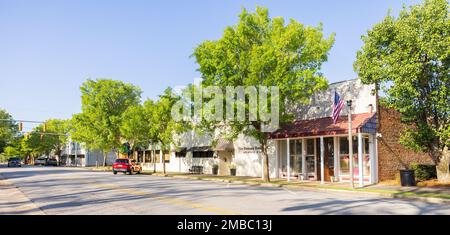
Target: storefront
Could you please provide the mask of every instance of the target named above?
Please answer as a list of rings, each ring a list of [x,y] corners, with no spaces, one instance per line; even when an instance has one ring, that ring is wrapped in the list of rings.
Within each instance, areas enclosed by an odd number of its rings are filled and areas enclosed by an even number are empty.
[[[276,175],[280,178],[285,178],[289,180],[314,180],[323,182],[328,181],[333,182],[350,180],[350,167],[347,116],[342,116],[335,125],[331,118],[324,118],[298,121],[292,124],[285,125],[279,130],[271,135],[276,144]],[[377,182],[376,165],[376,117],[375,113],[352,114],[353,156],[353,169],[354,181],[362,185],[372,184]]]

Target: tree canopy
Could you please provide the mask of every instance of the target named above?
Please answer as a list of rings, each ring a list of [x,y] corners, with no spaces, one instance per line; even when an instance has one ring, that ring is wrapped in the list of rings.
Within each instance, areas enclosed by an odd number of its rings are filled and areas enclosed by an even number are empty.
[[[129,107],[138,105],[140,102],[141,89],[133,85],[119,81],[104,79],[93,80],[89,79],[81,85],[82,112],[78,114],[73,115],[71,129],[71,136],[73,140],[85,143],[88,147],[103,150],[104,153],[113,149],[118,150],[122,144],[122,137],[120,129],[123,115]]]
[[[148,116],[143,106],[139,104],[135,105],[129,107],[122,115],[122,122],[120,128],[122,138],[128,141],[132,150],[134,150],[138,146],[142,146],[147,147],[150,141],[149,135],[150,121]]]
[[[6,110],[0,109],[0,119],[4,119],[0,121],[0,153],[2,153],[4,148],[7,146],[10,141],[12,141],[15,136],[18,132],[18,127],[16,123],[11,119],[13,119],[12,117]]]
[[[327,88],[327,80],[320,71],[322,63],[326,61],[328,53],[334,42],[334,34],[325,39],[321,24],[317,27],[305,26],[292,18],[286,23],[282,17],[269,18],[268,8],[257,7],[255,12],[251,13],[244,8],[239,16],[239,21],[236,25],[227,27],[220,39],[212,41],[206,40],[196,48],[193,54],[199,66],[198,70],[202,76],[202,86],[218,86],[224,91],[227,86],[238,87],[256,86],[279,87],[279,113],[281,121],[292,121],[293,115],[286,110],[289,105],[308,102],[311,95],[315,92]],[[261,145],[265,161],[263,170],[265,180],[269,181],[267,146],[268,133],[263,132],[259,127],[263,123],[259,120],[244,122],[231,122],[227,123],[236,137],[238,133],[245,133],[256,138]],[[252,106],[246,105],[246,109],[255,108],[259,109],[266,108],[261,105]]]
[[[429,153],[435,163],[438,165],[444,155],[444,150],[450,146],[450,34],[449,3],[445,0],[425,0],[422,4],[403,8],[398,17],[387,15],[382,22],[377,24],[362,37],[364,45],[357,54],[357,59],[354,65],[355,70],[364,83],[374,84],[385,93],[387,106],[400,112],[403,121],[412,125],[402,134],[401,143],[412,149]],[[445,160],[446,170],[446,177],[450,178],[448,171],[449,160]]]

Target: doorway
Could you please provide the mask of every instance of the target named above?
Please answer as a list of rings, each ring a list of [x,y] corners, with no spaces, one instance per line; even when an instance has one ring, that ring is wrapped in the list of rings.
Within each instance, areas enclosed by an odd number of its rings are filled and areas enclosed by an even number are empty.
[[[331,177],[334,177],[334,142],[333,137],[328,137],[324,138],[324,181],[331,181]],[[316,146],[318,146],[318,149],[316,169],[317,180],[321,181],[321,163],[320,146],[321,148],[320,142],[320,138],[318,138],[317,141]]]
[[[219,170],[218,174],[222,176],[229,175],[230,175],[230,165],[232,161],[232,153],[229,151],[220,151],[219,153],[218,151],[219,161]]]

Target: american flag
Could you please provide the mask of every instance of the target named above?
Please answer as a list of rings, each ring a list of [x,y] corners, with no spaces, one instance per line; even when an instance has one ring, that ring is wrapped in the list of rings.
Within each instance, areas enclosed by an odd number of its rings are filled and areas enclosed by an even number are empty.
[[[344,106],[344,102],[340,97],[339,95],[335,90],[334,95],[333,112],[333,122],[335,125],[339,117],[341,111]]]

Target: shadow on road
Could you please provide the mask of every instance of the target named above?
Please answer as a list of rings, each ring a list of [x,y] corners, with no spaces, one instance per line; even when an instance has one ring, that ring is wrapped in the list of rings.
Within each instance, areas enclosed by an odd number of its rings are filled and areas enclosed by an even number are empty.
[[[7,171],[0,171],[0,175],[1,173],[5,178],[9,179],[13,179],[31,177],[39,175],[56,174],[60,174],[75,173],[86,172],[86,170],[82,169],[68,168],[64,167],[42,166],[23,166],[22,168],[16,168],[19,170],[16,171],[13,169],[17,169],[15,168],[9,168],[3,165],[4,166],[0,166],[0,168],[5,168],[9,170]],[[27,170],[27,168],[29,169],[31,170]]]

